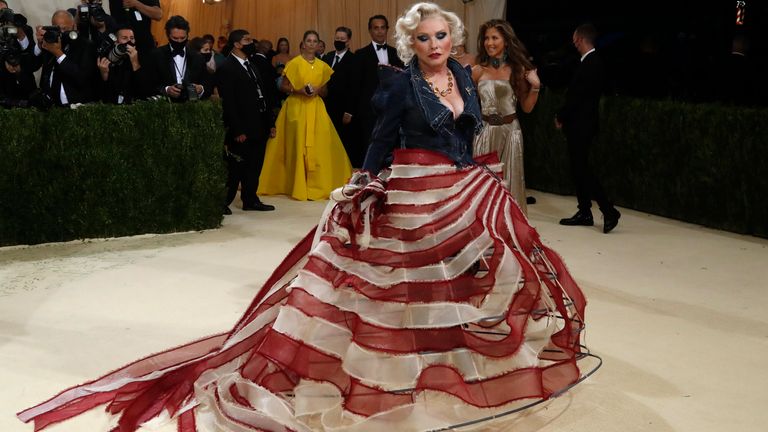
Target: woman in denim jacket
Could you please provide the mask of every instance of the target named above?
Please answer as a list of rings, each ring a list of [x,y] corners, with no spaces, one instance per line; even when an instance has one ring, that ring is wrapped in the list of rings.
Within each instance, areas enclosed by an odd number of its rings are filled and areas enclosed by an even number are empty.
[[[50,400],[19,414],[23,421],[33,420],[41,428],[107,402],[111,413],[120,415],[119,431],[131,431],[153,417],[171,417],[183,430],[252,431],[413,431],[444,430],[471,423],[495,421],[525,405],[557,395],[581,379],[576,360],[581,357],[580,335],[584,327],[585,299],[558,256],[543,244],[495,173],[499,165],[479,166],[472,158],[472,139],[480,126],[478,103],[468,71],[449,58],[452,46],[461,43],[462,25],[457,16],[430,3],[417,3],[397,23],[399,55],[411,60],[405,71],[387,70],[374,102],[380,113],[363,173],[335,192],[320,222],[280,264],[232,330],[146,358],[89,383],[65,391]]]

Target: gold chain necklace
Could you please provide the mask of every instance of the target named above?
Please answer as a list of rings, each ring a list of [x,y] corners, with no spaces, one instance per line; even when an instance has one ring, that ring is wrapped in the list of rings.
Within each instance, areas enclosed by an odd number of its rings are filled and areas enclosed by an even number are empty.
[[[447,89],[441,90],[432,83],[429,79],[425,77],[425,81],[426,80],[430,88],[435,95],[439,97],[445,97],[452,93],[453,85],[453,80],[452,73],[449,71],[447,75],[448,82],[447,85]]]

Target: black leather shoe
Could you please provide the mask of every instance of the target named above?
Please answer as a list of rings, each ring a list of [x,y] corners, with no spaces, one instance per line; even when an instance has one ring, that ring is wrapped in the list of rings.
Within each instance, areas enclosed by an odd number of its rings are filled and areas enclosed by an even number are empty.
[[[608,214],[604,214],[604,220],[603,233],[608,233],[612,231],[618,224],[619,219],[621,215],[619,211],[613,208],[613,211]]]
[[[257,202],[247,206],[245,204],[242,209],[245,211],[272,211],[276,208],[272,205],[265,204],[261,202]]]
[[[231,210],[228,206],[224,206],[223,209],[223,215],[232,215],[232,211]]]
[[[526,198],[526,202],[529,206],[530,205],[536,204],[537,201],[535,197],[531,196],[527,196]]]
[[[569,218],[564,218],[559,221],[560,225],[571,226],[593,226],[594,224],[593,217],[591,213],[583,212],[579,211],[573,216]]]

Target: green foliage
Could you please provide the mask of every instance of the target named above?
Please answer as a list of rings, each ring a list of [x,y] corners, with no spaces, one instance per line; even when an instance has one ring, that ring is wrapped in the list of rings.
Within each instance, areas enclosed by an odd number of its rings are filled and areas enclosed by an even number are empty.
[[[768,131],[768,110],[708,104],[694,104],[671,101],[646,100],[621,97],[607,97],[602,100],[600,137],[592,152],[593,165],[609,195],[620,206],[729,231],[768,237],[768,205],[763,201],[768,194],[768,181],[765,176],[768,164],[764,149]],[[543,91],[533,113],[521,117],[525,141],[526,182],[530,188],[562,194],[572,193],[566,142],[562,134],[553,127],[554,115],[563,102],[563,94]]]
[[[126,106],[100,105],[83,106],[76,110],[56,109],[46,112],[16,109],[0,111],[0,226],[0,245],[31,244],[79,239],[194,230],[217,227],[221,224],[225,174],[221,150],[223,135],[220,106],[211,102],[173,104],[163,101],[152,101]]]

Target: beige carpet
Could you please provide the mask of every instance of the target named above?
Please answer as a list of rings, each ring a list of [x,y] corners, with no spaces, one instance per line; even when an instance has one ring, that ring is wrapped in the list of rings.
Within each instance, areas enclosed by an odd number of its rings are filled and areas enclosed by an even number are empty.
[[[557,221],[575,211],[575,198],[536,193],[539,203],[529,207],[530,217],[544,240],[562,255],[588,297],[586,342],[606,363],[595,375],[564,396],[506,420],[488,431],[630,431],[761,432],[768,428],[768,317],[768,244],[766,240],[717,231],[624,209],[617,231],[603,236],[600,222],[594,228],[558,226]],[[0,432],[33,430],[15,419],[15,412],[44,400],[67,387],[87,381],[145,355],[231,328],[252,297],[290,248],[314,225],[324,208],[325,202],[297,202],[281,196],[264,200],[277,206],[276,213],[243,212],[234,207],[221,229],[202,232],[89,241],[0,249]],[[97,410],[47,430],[87,432],[105,430],[108,420]]]

